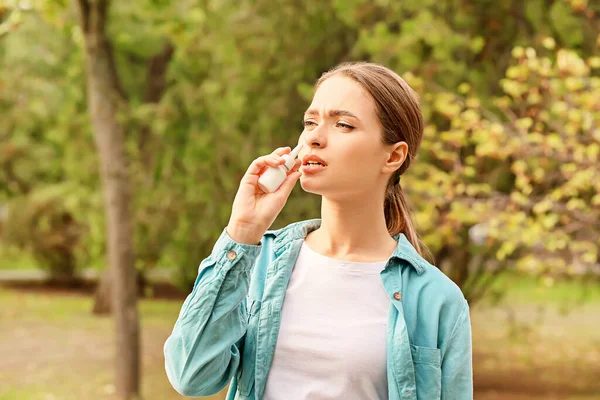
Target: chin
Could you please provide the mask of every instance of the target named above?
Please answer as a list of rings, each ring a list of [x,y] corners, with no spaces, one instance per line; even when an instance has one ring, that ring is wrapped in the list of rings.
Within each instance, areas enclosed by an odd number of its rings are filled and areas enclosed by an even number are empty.
[[[302,188],[305,192],[311,193],[319,195],[323,195],[324,193],[323,189],[321,184],[311,177],[305,178],[303,174],[300,178],[300,184]]]

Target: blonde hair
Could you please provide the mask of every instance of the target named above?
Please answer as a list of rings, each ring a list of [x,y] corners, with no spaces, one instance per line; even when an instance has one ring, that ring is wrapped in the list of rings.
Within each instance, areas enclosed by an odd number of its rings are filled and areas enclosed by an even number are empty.
[[[395,184],[396,180],[406,171],[415,157],[422,139],[424,123],[417,93],[397,74],[384,66],[367,62],[347,62],[339,65],[323,74],[316,83],[315,90],[327,79],[336,75],[341,75],[349,78],[360,84],[371,96],[375,102],[376,112],[382,127],[382,140],[387,146],[402,141],[408,143],[408,156],[400,168],[392,174],[387,186],[384,207],[385,218],[388,231],[391,235],[403,233],[421,256],[425,250],[429,253],[419,237],[413,222],[410,208],[403,190],[400,184]]]

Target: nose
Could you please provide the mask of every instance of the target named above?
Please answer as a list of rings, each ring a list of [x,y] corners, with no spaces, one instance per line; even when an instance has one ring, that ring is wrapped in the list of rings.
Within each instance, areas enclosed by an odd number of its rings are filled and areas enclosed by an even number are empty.
[[[325,147],[327,143],[326,134],[326,128],[324,124],[320,124],[320,125],[310,130],[305,129],[303,133],[304,139],[305,144],[310,148],[321,148]]]

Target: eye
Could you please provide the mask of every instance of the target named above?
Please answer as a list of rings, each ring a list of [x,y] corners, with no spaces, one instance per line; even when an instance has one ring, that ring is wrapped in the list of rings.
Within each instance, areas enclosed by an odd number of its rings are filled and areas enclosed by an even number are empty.
[[[308,120],[304,121],[303,122],[303,126],[307,127],[310,126],[315,126],[317,125],[314,121]]]
[[[354,127],[345,123],[341,122],[339,122],[338,121],[337,126],[347,129],[351,130],[355,128]]]

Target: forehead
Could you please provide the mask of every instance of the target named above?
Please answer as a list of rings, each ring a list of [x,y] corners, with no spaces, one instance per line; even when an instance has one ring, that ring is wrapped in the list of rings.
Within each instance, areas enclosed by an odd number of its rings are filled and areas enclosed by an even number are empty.
[[[341,76],[333,76],[322,83],[317,90],[313,98],[310,108],[315,108],[320,111],[339,110],[346,110],[355,114],[360,118],[374,117],[374,104],[371,98],[359,83],[349,78]]]

